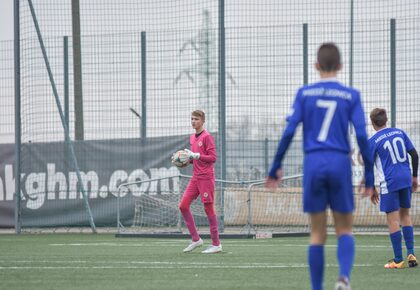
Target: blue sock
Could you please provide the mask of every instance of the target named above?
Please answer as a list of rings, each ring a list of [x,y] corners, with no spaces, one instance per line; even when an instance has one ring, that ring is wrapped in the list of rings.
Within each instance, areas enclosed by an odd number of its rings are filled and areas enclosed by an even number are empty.
[[[411,226],[405,226],[403,227],[402,228],[403,234],[407,250],[407,256],[411,254],[415,255],[414,254],[414,240],[413,227]]]
[[[308,261],[310,270],[310,274],[312,289],[315,290],[322,290],[323,288],[324,262],[324,246],[322,245],[310,245],[308,249]]]
[[[348,234],[343,234],[345,235],[341,235],[338,239],[337,254],[337,258],[339,263],[340,269],[340,277],[344,277],[345,278],[350,279],[350,276],[354,261],[355,253],[355,243],[354,238],[352,235]]]
[[[400,262],[403,260],[402,255],[402,237],[401,232],[400,230],[391,234],[390,233],[390,237],[394,253],[394,258],[395,262],[399,263]]]

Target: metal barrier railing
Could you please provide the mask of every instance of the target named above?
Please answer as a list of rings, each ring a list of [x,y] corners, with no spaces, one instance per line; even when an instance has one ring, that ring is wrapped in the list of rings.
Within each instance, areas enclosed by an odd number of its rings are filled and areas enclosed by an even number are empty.
[[[225,187],[222,185],[236,185],[243,186],[248,185],[246,189],[247,195],[246,201],[247,205],[246,224],[244,227],[244,231],[250,234],[254,231],[255,232],[252,219],[252,200],[251,193],[254,187],[265,183],[265,180],[257,180],[235,181],[217,179],[214,181],[220,185],[220,198],[219,202],[220,208],[220,232],[224,232],[224,193]],[[180,174],[165,177],[143,180],[140,181],[123,183],[118,186],[117,203],[117,229],[119,234],[124,226],[121,221],[121,216],[120,201],[122,197],[122,191],[125,187],[128,193],[128,187],[132,185],[137,185],[165,180],[176,178],[182,179],[180,178],[192,179],[192,176]],[[295,179],[303,176],[301,175],[295,175],[293,176],[285,177],[281,180],[285,181]],[[181,215],[179,213],[179,219],[181,219]],[[178,228],[180,231],[180,226]]]

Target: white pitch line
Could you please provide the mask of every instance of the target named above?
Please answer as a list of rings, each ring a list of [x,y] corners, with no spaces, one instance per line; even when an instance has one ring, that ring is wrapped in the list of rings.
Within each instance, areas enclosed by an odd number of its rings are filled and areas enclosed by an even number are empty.
[[[359,248],[389,248],[391,247],[391,243],[390,245],[357,245],[356,243],[356,249]],[[309,245],[307,244],[283,244],[279,245],[275,245],[278,247],[284,246],[289,247],[306,247]],[[324,245],[324,247],[331,248],[335,248],[338,246],[336,245]],[[417,246],[413,248],[420,248],[420,246]],[[261,245],[260,246],[261,248]]]
[[[61,260],[63,261],[55,260],[24,260],[12,261],[0,260],[0,263],[5,263],[12,264],[10,263],[23,264],[49,263],[52,264],[115,264],[133,264],[156,265],[169,265],[173,266],[180,265],[195,266],[193,265],[202,266],[232,266],[232,267],[245,265],[250,267],[254,266],[258,267],[263,266],[275,266],[288,267],[294,265],[306,265],[301,263],[296,264],[290,263],[262,263],[256,262],[252,263],[212,262],[184,262],[162,261],[98,261],[76,260]],[[337,264],[328,264],[333,267],[338,266]],[[370,266],[370,264],[359,264],[362,265],[366,265]]]
[[[130,243],[131,244],[119,243],[56,243],[52,244],[47,244],[50,246],[69,246],[74,247],[83,246],[81,247],[92,246],[96,247],[98,246],[119,247],[151,247],[172,246],[181,246],[178,244],[166,244],[146,243],[138,243],[134,244]]]
[[[294,264],[252,265],[206,265],[169,265],[163,266],[146,264],[141,266],[0,266],[0,270],[18,270],[31,269],[46,270],[69,269],[80,269],[84,270],[89,269],[268,269],[291,268],[308,268],[308,266],[304,264]],[[366,264],[357,264],[353,267],[373,267],[378,265]],[[332,264],[327,264],[326,267],[333,267],[337,269],[338,265]]]
[[[49,246],[59,246],[80,247],[78,246],[84,247],[89,246],[96,247],[100,246],[109,247],[162,247],[160,246],[179,247],[185,244],[183,243],[176,243],[172,244],[166,243],[161,244],[160,242],[151,242],[149,243],[128,243],[130,244],[122,243],[59,243],[49,244]],[[308,247],[308,244],[272,244],[268,245],[252,244],[232,244],[228,243],[234,247],[259,247],[257,248],[266,247],[276,248],[283,247]],[[365,248],[369,249],[380,248],[388,248],[392,245],[356,245],[356,249]],[[330,248],[336,248],[338,245],[326,245],[323,247]],[[415,246],[414,249],[420,249],[420,246]]]
[[[90,264],[88,263],[97,264],[141,264],[164,265],[222,265],[244,265],[244,263],[234,263],[212,262],[187,262],[189,263],[184,262],[162,261],[97,261],[75,260],[70,260],[72,261],[67,260],[63,261],[55,260],[24,260],[12,261],[0,260],[0,263],[21,263],[25,264],[36,263],[56,263],[61,264],[59,263],[68,264]],[[262,266],[271,265],[286,265],[279,263],[260,263],[246,263],[246,265],[255,265],[259,266],[264,265]]]

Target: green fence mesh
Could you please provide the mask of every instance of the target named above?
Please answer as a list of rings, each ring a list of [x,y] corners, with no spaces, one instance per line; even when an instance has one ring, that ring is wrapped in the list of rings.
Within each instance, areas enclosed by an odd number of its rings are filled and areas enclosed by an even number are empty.
[[[14,77],[13,70],[14,66],[13,49],[13,41],[0,41],[0,52],[1,50],[0,59],[0,116],[0,143],[14,143]]]
[[[199,107],[207,113],[206,127],[216,138],[220,150],[226,150],[226,180],[246,180],[263,178],[271,162],[295,92],[305,81],[314,82],[318,77],[313,65],[317,48],[322,41],[335,41],[341,49],[344,68],[338,79],[361,90],[366,114],[375,107],[384,107],[390,112],[395,111],[396,126],[404,128],[415,144],[420,144],[418,109],[416,104],[420,94],[420,25],[419,20],[420,2],[413,0],[338,1],[328,0],[312,1],[304,0],[284,1],[266,0],[262,1],[234,0],[224,3],[225,42],[224,59],[226,75],[226,86],[221,89],[219,80],[220,64],[220,4],[225,1],[145,1],[79,0],[80,5],[81,83],[78,83],[74,62],[78,58],[74,53],[75,40],[72,30],[72,1],[32,0],[60,101],[68,121],[71,139],[77,144],[100,141],[109,144],[118,139],[164,138],[169,145],[173,138],[191,133],[189,121],[191,111]],[[21,92],[21,162],[23,172],[45,171],[49,162],[41,159],[33,152],[33,144],[64,142],[64,132],[54,97],[27,0],[21,0],[20,5]],[[0,43],[0,109],[1,143],[13,143],[14,137],[13,47],[12,42],[4,41]],[[301,136],[298,132],[285,161],[285,175],[301,174],[302,163]],[[99,156],[81,170],[85,172],[98,167],[112,169],[118,157]],[[220,89],[226,92],[225,104],[226,148],[221,148]],[[62,170],[73,171],[74,167],[63,150],[49,149],[48,154],[62,164]],[[395,19],[395,83],[391,78],[391,18]],[[75,108],[75,96],[81,87],[83,98],[82,107]],[[353,154],[355,177],[363,169]],[[78,137],[77,122],[83,124],[83,138]],[[392,104],[391,91],[395,87],[396,103]],[[222,168],[220,157],[216,168],[219,176]],[[113,208],[97,208],[105,214]],[[162,153],[152,149],[149,155],[158,155]],[[68,46],[67,56],[64,45],[66,35]],[[83,151],[79,157],[95,153]],[[120,167],[129,166],[121,160]],[[65,100],[66,91],[68,96],[68,107]],[[122,145],[121,150],[129,150]]]

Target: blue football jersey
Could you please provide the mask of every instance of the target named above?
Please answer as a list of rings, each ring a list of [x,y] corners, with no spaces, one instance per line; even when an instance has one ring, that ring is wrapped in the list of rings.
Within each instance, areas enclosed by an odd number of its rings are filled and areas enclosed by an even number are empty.
[[[304,86],[298,90],[291,112],[287,118],[288,122],[281,140],[278,149],[272,168],[269,175],[275,177],[277,169],[281,168],[281,162],[299,123],[303,122],[304,152],[308,153],[320,150],[331,150],[337,152],[350,153],[350,148],[348,132],[350,121],[355,129],[357,139],[366,167],[365,166],[366,185],[373,186],[373,161],[370,153],[366,130],[366,125],[364,113],[361,103],[360,94],[357,90],[343,85],[336,80],[329,79],[321,81],[311,85]]]
[[[375,167],[377,168],[381,191],[382,194],[399,190],[404,188],[411,187],[412,180],[408,154],[407,152],[415,148],[404,131],[397,128],[384,128],[375,133],[369,140],[370,145],[374,156]]]
[[[294,125],[303,122],[304,150],[306,153],[317,150],[335,150],[350,153],[350,148],[348,134],[349,122],[353,123],[357,133],[367,136],[365,127],[365,116],[360,101],[360,96],[359,92],[351,88],[346,87],[335,81],[321,82],[308,86],[304,87],[298,91],[295,102],[293,106],[293,112],[288,118],[289,125]]]

